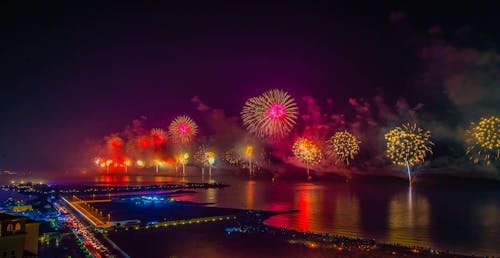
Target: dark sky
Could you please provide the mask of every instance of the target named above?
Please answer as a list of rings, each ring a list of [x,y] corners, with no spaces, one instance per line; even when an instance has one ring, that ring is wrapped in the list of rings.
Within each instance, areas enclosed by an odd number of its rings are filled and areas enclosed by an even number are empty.
[[[330,97],[339,102],[346,102],[349,97],[371,97],[381,88],[389,98],[418,96],[427,97],[415,84],[421,66],[417,55],[430,27],[438,25],[442,32],[441,37],[469,47],[498,49],[499,38],[498,1],[440,2],[416,1],[412,4],[393,1],[372,1],[368,4],[356,3],[333,4],[329,1],[283,2],[255,4],[229,3],[165,3],[156,2],[129,4],[123,1],[91,3],[86,1],[67,1],[59,3],[2,3],[0,59],[0,169],[50,169],[75,167],[83,163],[78,158],[87,141],[99,139],[112,132],[121,130],[123,126],[141,115],[147,115],[152,126],[165,126],[178,114],[196,115],[197,111],[190,99],[196,95],[209,105],[222,108],[230,115],[237,115],[246,98],[256,95],[271,87],[284,88],[295,96]],[[455,37],[460,28],[473,28],[468,37]]]

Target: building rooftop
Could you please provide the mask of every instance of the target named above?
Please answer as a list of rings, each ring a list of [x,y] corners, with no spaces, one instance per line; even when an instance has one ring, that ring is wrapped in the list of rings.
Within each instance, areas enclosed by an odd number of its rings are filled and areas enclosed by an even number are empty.
[[[26,223],[42,223],[39,221],[32,220],[24,216],[19,216],[6,213],[0,213],[0,221],[2,220],[18,219],[22,219],[22,218],[26,219]]]
[[[27,217],[12,215],[13,214],[4,213],[0,213],[0,220],[9,219],[21,218],[25,218]]]

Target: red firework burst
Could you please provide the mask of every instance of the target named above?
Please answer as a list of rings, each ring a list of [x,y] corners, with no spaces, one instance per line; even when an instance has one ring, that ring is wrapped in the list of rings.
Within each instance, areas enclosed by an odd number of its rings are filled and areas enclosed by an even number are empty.
[[[155,128],[151,130],[151,135],[153,142],[153,143],[156,147],[160,146],[166,142],[166,136],[165,132],[161,129],[157,128]]]

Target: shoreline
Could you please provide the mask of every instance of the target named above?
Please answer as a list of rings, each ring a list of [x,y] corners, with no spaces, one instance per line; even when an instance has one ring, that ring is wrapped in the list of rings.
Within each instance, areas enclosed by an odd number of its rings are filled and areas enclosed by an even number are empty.
[[[149,234],[145,231],[149,230],[154,234],[159,231],[165,234],[175,226],[175,231],[198,232],[205,227],[215,227],[219,231],[223,230],[230,236],[241,235],[243,241],[247,239],[260,242],[263,244],[276,242],[298,248],[302,248],[311,252],[320,251],[332,255],[337,255],[343,257],[396,257],[400,256],[411,257],[426,257],[430,256],[443,257],[474,257],[467,254],[438,250],[429,247],[415,246],[408,246],[396,243],[387,243],[379,242],[373,239],[359,238],[340,235],[335,235],[327,233],[306,232],[271,226],[264,224],[265,220],[273,216],[284,214],[300,212],[299,210],[275,211],[250,210],[221,208],[214,208],[220,210],[232,210],[237,215],[228,220],[215,220],[211,223],[209,222],[201,223],[167,222],[168,224],[153,227],[149,225],[124,227],[116,228],[106,231],[105,235],[109,235],[112,239],[119,235],[123,237],[132,232],[143,231],[141,234]]]

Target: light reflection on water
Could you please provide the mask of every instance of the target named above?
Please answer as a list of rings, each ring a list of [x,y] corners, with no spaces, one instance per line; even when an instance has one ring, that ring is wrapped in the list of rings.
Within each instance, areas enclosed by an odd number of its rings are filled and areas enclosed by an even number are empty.
[[[197,193],[179,196],[178,199],[203,203],[214,203],[213,206],[222,207],[281,211],[298,209],[300,212],[274,216],[265,222],[270,225],[305,231],[325,232],[349,236],[371,238],[386,242],[394,242],[403,244],[429,246],[441,249],[486,255],[500,256],[500,213],[499,209],[500,189],[494,186],[470,185],[416,185],[410,189],[404,182],[379,179],[367,182],[353,182],[349,183],[313,181],[307,182],[281,180],[273,183],[269,180],[259,179],[249,179],[245,177],[222,177],[216,172],[214,176],[189,175],[185,177],[170,175],[102,175],[93,177],[89,182],[101,185],[157,184],[181,182],[208,182],[212,180],[230,184],[230,187],[218,189],[196,189]]]
[[[423,246],[429,246],[433,244],[428,240],[430,239],[428,230],[429,226],[429,204],[427,200],[424,196],[416,195],[414,192],[412,187],[409,187],[407,192],[398,193],[390,202],[389,209],[389,234],[387,238],[389,241],[394,243],[407,242],[407,239],[412,239],[416,236],[419,236],[408,244],[415,244]]]
[[[232,187],[220,189],[198,190],[193,201],[203,202],[209,200],[219,207],[271,210],[278,211],[298,209],[298,213],[285,214],[272,217],[265,222],[270,225],[305,231],[322,232],[357,237],[372,238],[385,242],[412,245],[426,246],[470,254],[472,253],[498,256],[500,252],[497,247],[500,243],[500,225],[498,209],[500,190],[490,186],[485,188],[462,186],[415,186],[411,188],[401,182],[385,182],[381,181],[358,183],[314,182],[309,183],[283,181],[273,182],[261,180],[234,179],[225,179]]]

